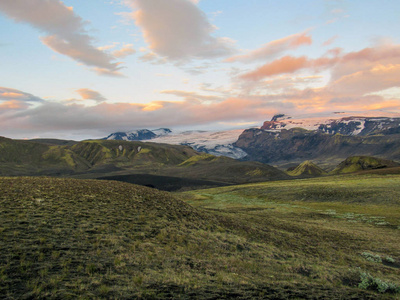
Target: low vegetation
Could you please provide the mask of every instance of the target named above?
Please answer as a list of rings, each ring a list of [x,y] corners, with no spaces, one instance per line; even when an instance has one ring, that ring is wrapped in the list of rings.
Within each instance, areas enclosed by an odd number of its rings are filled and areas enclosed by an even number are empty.
[[[6,299],[24,298],[69,299],[105,298],[184,299],[189,298],[212,299],[224,298],[317,299],[388,299],[398,296],[400,248],[399,243],[400,229],[399,176],[352,176],[288,181],[225,187],[181,193],[174,195],[148,188],[114,181],[107,181],[20,177],[0,179],[0,293]],[[371,261],[365,256],[379,256],[382,261]]]

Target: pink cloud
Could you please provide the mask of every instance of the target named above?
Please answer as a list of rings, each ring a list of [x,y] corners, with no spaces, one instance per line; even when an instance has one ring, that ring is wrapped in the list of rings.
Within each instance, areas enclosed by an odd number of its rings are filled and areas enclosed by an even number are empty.
[[[112,54],[115,57],[120,58],[124,58],[128,56],[136,53],[136,51],[133,47],[133,44],[125,44],[121,49],[113,51]]]
[[[304,33],[300,33],[288,36],[284,38],[272,41],[264,45],[260,48],[249,52],[245,54],[233,56],[225,60],[225,62],[238,62],[236,61],[245,62],[251,62],[259,60],[263,60],[275,57],[289,50],[293,50],[303,45],[312,45],[312,39],[307,32],[302,32]]]
[[[300,57],[285,56],[272,62],[264,65],[253,71],[244,74],[239,77],[246,80],[251,80],[255,81],[267,77],[280,74],[289,73],[293,73],[301,69],[306,68],[309,64],[308,58],[304,56]]]
[[[93,100],[101,102],[106,100],[107,99],[98,92],[87,88],[82,88],[80,89],[74,90],[80,95],[83,100]]]
[[[114,57],[100,50],[93,46],[93,39],[84,28],[87,23],[73,11],[72,7],[67,7],[61,1],[57,0],[50,1],[46,0],[0,0],[0,11],[10,18],[17,22],[27,23],[48,35],[40,38],[43,43],[54,51],[69,57],[78,62],[91,67],[103,68],[109,72],[117,72],[120,68],[118,63],[113,62]]]
[[[328,46],[335,42],[335,40],[340,36],[336,35],[332,37],[322,43],[322,46]]]
[[[41,102],[44,101],[40,98],[33,95],[16,89],[4,87],[0,87],[0,101],[13,101],[15,100],[27,102]]]

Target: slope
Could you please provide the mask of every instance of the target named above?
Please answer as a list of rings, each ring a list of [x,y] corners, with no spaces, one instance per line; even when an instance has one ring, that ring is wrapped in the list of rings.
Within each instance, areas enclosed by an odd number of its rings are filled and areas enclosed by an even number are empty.
[[[80,178],[106,178],[141,183],[133,174],[143,174],[161,176],[156,180],[175,182],[173,189],[179,189],[180,182],[175,177],[195,180],[189,184],[197,187],[202,186],[208,181],[210,186],[289,178],[285,173],[267,165],[251,162],[242,162],[229,158],[203,154],[194,150],[188,146],[161,144],[146,142],[139,142],[107,140],[97,140],[85,141],[63,146],[40,142],[20,141],[3,138],[0,141],[0,165],[1,175],[36,175],[69,176]],[[144,185],[155,185],[150,182]],[[199,180],[203,182],[195,182]]]
[[[354,156],[348,158],[339,164],[330,174],[342,174],[351,173],[359,171],[390,168],[396,167],[400,167],[400,164],[390,160],[387,160],[375,157],[367,156]]]
[[[19,178],[0,178],[0,188],[3,192],[0,198],[0,293],[8,298],[41,299],[89,298],[120,299],[168,299],[191,298],[204,299],[239,298],[243,299],[266,298],[277,299],[300,298],[325,299],[330,298],[353,299],[375,299],[377,294],[342,284],[344,280],[358,280],[355,273],[349,272],[349,264],[372,268],[373,264],[354,254],[368,246],[375,246],[375,241],[359,241],[355,244],[351,242],[356,236],[348,231],[348,227],[336,229],[325,225],[322,229],[314,228],[315,223],[303,223],[300,228],[298,215],[283,214],[281,218],[278,211],[264,210],[244,213],[194,208],[166,193],[138,186],[110,181],[81,180],[23,177]],[[398,246],[396,233],[387,237],[384,247],[386,254],[393,255]],[[386,269],[376,266],[385,280],[391,279],[398,273],[397,269]],[[375,226],[369,233],[375,233]],[[308,216],[305,221],[312,222]]]

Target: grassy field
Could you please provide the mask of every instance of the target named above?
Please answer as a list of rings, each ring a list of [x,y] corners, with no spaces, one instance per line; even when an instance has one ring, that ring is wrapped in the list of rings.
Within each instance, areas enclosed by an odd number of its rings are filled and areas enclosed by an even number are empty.
[[[173,194],[121,182],[107,181],[20,177],[16,178],[0,178],[0,299],[90,299],[95,298],[138,299],[251,299],[255,298],[278,299],[399,299],[400,257],[400,176],[391,175],[385,176],[369,175],[361,176],[329,177],[235,186]]]
[[[262,183],[226,187],[188,192],[181,196],[192,206],[215,214],[239,221],[247,226],[252,234],[246,236],[247,240],[262,241],[273,249],[273,257],[282,259],[271,260],[264,270],[272,278],[288,282],[306,282],[323,286],[333,291],[338,287],[351,286],[381,292],[395,292],[390,297],[399,298],[400,272],[400,175],[347,175],[297,180]],[[392,289],[384,288],[392,283]],[[380,293],[377,299],[384,296]]]

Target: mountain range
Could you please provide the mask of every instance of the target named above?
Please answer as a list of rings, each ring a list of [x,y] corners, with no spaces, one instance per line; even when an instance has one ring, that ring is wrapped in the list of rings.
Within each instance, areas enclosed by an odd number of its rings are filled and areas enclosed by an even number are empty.
[[[177,145],[184,145],[189,146],[198,151],[218,156],[225,156],[237,159],[241,159],[247,156],[246,152],[239,148],[234,146],[233,143],[236,142],[243,129],[222,131],[198,131],[194,130],[190,131],[173,131],[166,128],[154,129],[156,130],[142,129],[124,132],[114,132],[103,139],[108,140],[142,141],[149,141],[157,143],[163,143]]]
[[[394,160],[400,160],[400,118],[376,117],[348,117],[336,119],[293,119],[284,115],[276,115],[269,121],[265,122],[261,127],[244,130],[237,140],[233,145],[242,149],[248,154],[244,159],[257,161],[287,167],[308,160],[313,160],[327,169],[331,169],[341,161],[350,156],[374,156]]]
[[[312,160],[328,169],[332,169],[340,162],[350,156],[360,155],[375,156],[388,159],[400,160],[400,117],[369,117],[351,116],[341,117],[340,112],[334,117],[326,118],[322,117],[314,118],[296,118],[282,114],[275,115],[270,121],[265,121],[261,127],[242,130],[214,131],[187,131],[177,132],[164,128],[153,130],[144,129],[126,132],[117,132],[111,134],[104,139],[134,141],[138,140],[177,145],[187,145],[198,151],[219,156],[225,156],[246,161],[258,161],[264,163],[273,164],[284,169],[297,164],[306,160]]]

